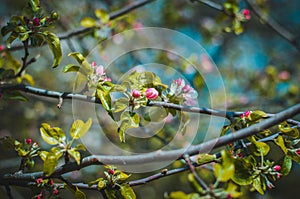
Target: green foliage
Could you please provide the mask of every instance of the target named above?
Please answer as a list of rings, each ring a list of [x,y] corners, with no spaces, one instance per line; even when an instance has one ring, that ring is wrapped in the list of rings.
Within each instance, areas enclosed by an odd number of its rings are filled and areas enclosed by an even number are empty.
[[[1,31],[2,36],[6,36],[10,33],[6,41],[7,47],[10,48],[12,43],[17,39],[20,39],[24,44],[24,48],[29,48],[26,46],[30,40],[30,45],[35,47],[40,46],[46,41],[54,57],[54,62],[52,67],[56,67],[60,64],[62,57],[62,52],[59,38],[53,33],[49,31],[50,27],[52,26],[54,21],[58,18],[56,12],[52,12],[51,16],[46,16],[43,14],[43,10],[40,6],[39,0],[29,0],[29,7],[25,9],[29,10],[28,11],[28,15],[16,16],[12,16],[10,20],[7,25],[2,28]]]
[[[44,172],[46,176],[50,176],[54,171],[59,159],[64,155],[66,162],[71,156],[75,160],[78,165],[80,164],[81,156],[78,150],[85,150],[85,147],[81,144],[76,145],[78,146],[72,147],[73,142],[78,139],[85,135],[89,129],[92,123],[91,119],[84,123],[83,121],[79,120],[74,121],[70,130],[70,135],[72,139],[68,141],[65,134],[63,130],[58,127],[51,127],[48,123],[43,123],[40,129],[41,135],[45,142],[51,145],[55,145],[49,152],[45,151],[39,151],[39,155],[44,162]]]

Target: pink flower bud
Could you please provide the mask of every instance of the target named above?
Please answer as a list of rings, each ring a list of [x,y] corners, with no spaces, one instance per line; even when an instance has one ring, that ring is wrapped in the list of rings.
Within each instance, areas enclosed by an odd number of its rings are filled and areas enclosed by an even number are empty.
[[[175,82],[178,86],[182,86],[181,85],[183,81],[181,78],[177,78],[179,79],[174,80],[174,84]]]
[[[97,65],[97,63],[96,62],[92,62],[91,65],[91,66],[95,68]]]
[[[96,69],[96,74],[100,76],[105,75],[105,72],[103,66],[98,66]]]
[[[232,199],[232,194],[228,193],[230,194],[227,194],[227,199]]]
[[[36,17],[32,19],[33,25],[35,26],[39,26],[40,25],[40,21],[39,18]]]
[[[34,142],[32,146],[34,148],[38,148],[39,146],[38,142]]]
[[[108,172],[109,174],[113,175],[115,173],[113,169],[109,169]]]
[[[243,8],[242,13],[247,20],[250,20],[251,18],[250,11],[248,9],[244,9]]]
[[[28,145],[32,144],[32,139],[31,138],[27,138],[25,141]]]
[[[192,87],[191,86],[187,84],[188,85],[185,85],[182,89],[183,92],[185,93],[189,93],[192,89]]]
[[[247,111],[243,113],[240,117],[242,118],[249,117],[251,115],[252,111]]]
[[[273,168],[274,171],[279,172],[281,170],[281,166],[279,165],[275,165]]]
[[[0,51],[2,51],[6,48],[5,47],[4,45],[0,45]]]
[[[141,95],[140,91],[138,90],[133,90],[132,92],[132,96],[135,98],[139,98]]]
[[[59,195],[59,190],[57,189],[55,189],[53,193],[55,195]]]
[[[287,71],[283,71],[279,73],[278,76],[280,80],[286,80],[290,79],[290,73]]]
[[[0,100],[3,96],[3,95],[0,91]]]
[[[41,178],[37,178],[39,179],[36,179],[37,184],[41,184],[43,181],[43,179]]]
[[[281,179],[280,178],[282,174],[281,173],[277,173],[277,179]]]
[[[48,183],[49,185],[53,185],[54,183],[54,181],[53,180],[49,180]]]
[[[148,88],[145,93],[145,95],[147,99],[152,99],[150,100],[155,99],[157,98],[159,93],[158,92],[155,88]]]
[[[104,82],[105,81],[111,82],[111,78],[105,78]]]
[[[300,155],[300,148],[296,150],[296,154],[299,155]]]

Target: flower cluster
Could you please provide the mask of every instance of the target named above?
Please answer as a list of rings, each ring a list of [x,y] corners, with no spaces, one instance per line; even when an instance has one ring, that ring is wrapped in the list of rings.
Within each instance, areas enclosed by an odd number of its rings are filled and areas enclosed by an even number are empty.
[[[247,111],[240,115],[240,119],[241,118],[244,119],[242,118],[247,118],[251,115],[252,111]]]
[[[155,88],[147,88],[145,92],[144,91],[144,95],[147,99],[154,100],[158,97],[159,93]],[[132,90],[132,96],[135,98],[139,98],[143,95],[142,94],[139,90],[134,90],[136,89]]]
[[[185,105],[192,106],[197,104],[197,99],[198,95],[197,91],[188,84],[186,84],[184,80],[180,78],[179,78],[175,80],[174,80],[170,87],[170,91],[169,91],[168,95],[177,97],[183,99]]]
[[[105,81],[111,82],[111,79],[106,76],[106,73],[103,66],[101,65],[98,66],[96,62],[92,62],[91,67],[94,71],[95,72],[89,75],[89,80],[92,85],[96,85],[99,82],[107,82]]]

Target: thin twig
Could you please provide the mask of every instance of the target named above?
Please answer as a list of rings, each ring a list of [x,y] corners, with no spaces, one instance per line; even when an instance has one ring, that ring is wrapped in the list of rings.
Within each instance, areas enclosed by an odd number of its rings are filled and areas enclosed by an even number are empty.
[[[13,197],[11,191],[10,186],[6,185],[5,187],[7,194],[7,195],[9,199],[13,199]]]
[[[186,162],[189,167],[189,168],[193,175],[195,179],[198,183],[204,190],[208,190],[208,186],[206,184],[200,177],[196,172],[195,170],[195,166],[192,163],[190,159],[189,155],[185,154],[187,155],[184,155],[184,158]]]

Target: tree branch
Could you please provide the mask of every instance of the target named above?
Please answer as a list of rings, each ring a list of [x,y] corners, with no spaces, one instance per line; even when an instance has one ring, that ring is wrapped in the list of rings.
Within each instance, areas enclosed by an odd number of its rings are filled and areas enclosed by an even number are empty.
[[[59,101],[66,99],[69,99],[83,101],[93,103],[101,104],[101,101],[97,98],[80,94],[68,92],[64,92],[54,91],[38,88],[22,84],[19,84],[15,85],[1,85],[0,90],[16,90],[31,94],[38,96],[42,96],[46,97],[59,99]],[[175,110],[188,112],[204,114],[209,115],[221,117],[224,117],[230,120],[234,117],[238,117],[244,112],[218,110],[202,107],[194,107],[184,106],[176,104],[158,101],[149,101],[148,106],[152,106],[159,107],[175,109]],[[286,121],[291,124],[300,126],[300,122],[295,120],[289,119]],[[270,113],[269,112],[268,117],[272,117],[275,115]]]
[[[143,0],[141,1],[137,1],[130,4],[121,9],[110,13],[109,15],[109,19],[112,20],[113,20],[120,17],[125,15],[134,10],[152,2],[156,0]],[[58,35],[60,40],[70,39],[72,37],[88,33],[89,32],[95,28],[79,28],[72,31],[66,32],[68,33],[60,34]],[[16,45],[9,48],[8,48],[5,50],[13,51],[22,49],[24,47],[21,45]]]
[[[299,51],[300,51],[300,44],[298,43],[297,42],[297,37],[283,27],[274,20],[268,16],[264,14],[258,6],[251,0],[245,0],[245,1],[258,17],[261,20],[266,24],[281,37],[286,40],[291,44]]]
[[[92,165],[100,165],[104,163],[112,165],[131,165],[143,163],[143,164],[163,161],[174,160],[183,158],[183,154],[187,154],[191,156],[200,153],[206,153],[213,149],[219,148],[235,141],[243,139],[250,136],[254,135],[279,123],[300,113],[300,103],[299,103],[261,122],[240,130],[234,133],[228,134],[197,145],[190,146],[190,148],[186,149],[179,149],[167,151],[154,152],[145,154],[141,154],[129,156],[123,156],[93,155],[82,159],[82,163],[78,165],[75,163],[71,163],[60,166],[56,168],[52,175],[47,178],[59,178],[63,174],[67,173],[71,171],[79,170],[85,167]],[[43,172],[38,172],[34,173],[23,174],[19,173],[13,174],[8,174],[4,176],[0,182],[4,180],[6,185],[12,183],[20,183],[25,180],[31,180],[33,181],[37,178],[41,177],[45,177]]]

